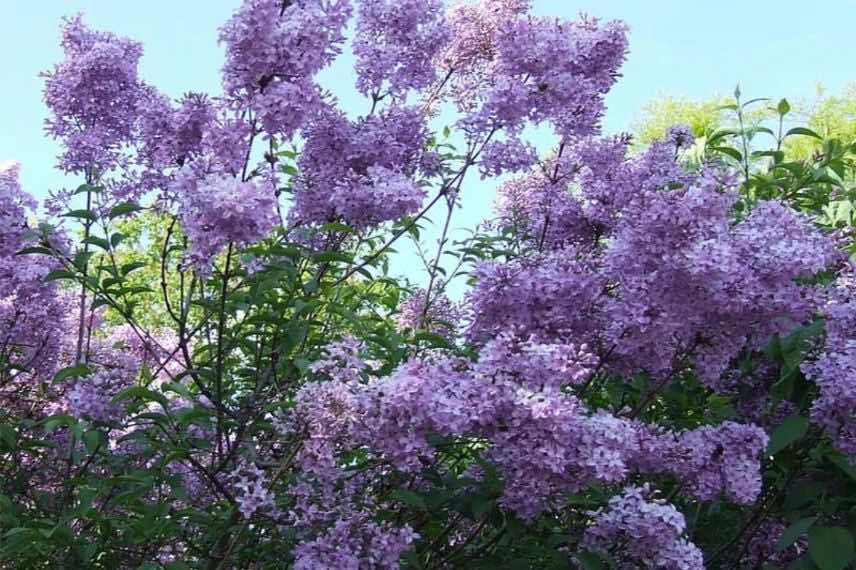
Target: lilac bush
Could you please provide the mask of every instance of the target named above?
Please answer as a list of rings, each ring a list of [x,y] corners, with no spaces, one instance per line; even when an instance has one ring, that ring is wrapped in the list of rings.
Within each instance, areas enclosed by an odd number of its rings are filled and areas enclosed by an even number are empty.
[[[218,34],[226,53],[220,94],[188,93],[174,101],[137,77],[143,47],[131,40],[89,28],[79,15],[62,24],[63,61],[45,75],[46,132],[62,144],[58,167],[80,181],[46,200],[45,220],[35,221],[36,203],[19,185],[17,164],[0,171],[0,565],[11,568],[283,568],[307,569],[575,568],[843,568],[851,562],[856,445],[852,234],[822,222],[823,200],[803,191],[853,180],[856,146],[828,140],[827,166],[781,160],[777,150],[746,155],[711,138],[703,161],[687,160],[694,133],[677,124],[663,139],[635,152],[629,135],[601,136],[604,97],[616,81],[629,46],[623,22],[534,16],[527,0],[473,0],[448,5],[440,0],[245,0]],[[499,178],[494,217],[461,242],[450,238],[451,219],[483,180]],[[356,56],[356,92],[366,98],[365,114],[350,113],[317,80],[345,49]],[[391,254],[406,235],[415,240],[428,277],[421,288],[394,276]],[[435,253],[424,248],[421,233],[430,215],[446,206]],[[455,280],[468,283],[462,298],[452,295]]]

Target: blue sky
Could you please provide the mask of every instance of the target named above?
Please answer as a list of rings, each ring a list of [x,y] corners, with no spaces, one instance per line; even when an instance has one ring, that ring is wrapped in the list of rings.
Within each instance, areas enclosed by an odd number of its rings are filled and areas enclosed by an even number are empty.
[[[628,129],[644,105],[661,93],[699,98],[730,93],[738,81],[746,97],[787,97],[793,100],[812,97],[818,82],[834,93],[856,77],[853,66],[853,26],[856,21],[856,0],[717,0],[534,0],[535,13],[571,18],[582,12],[596,17],[623,19],[630,27],[630,55],[623,69],[623,77],[608,96],[604,131],[615,132]],[[216,44],[217,30],[241,0],[148,0],[143,3],[113,0],[0,0],[0,53],[5,54],[0,70],[0,159],[21,161],[24,187],[36,196],[44,196],[47,189],[77,184],[53,168],[57,145],[41,134],[46,111],[42,102],[40,73],[62,57],[57,30],[62,16],[82,12],[90,25],[141,40],[146,48],[140,69],[143,78],[173,96],[189,90],[218,93],[222,50]],[[325,72],[322,80],[351,107],[364,104],[347,96],[354,79],[347,57]],[[455,226],[466,226],[488,214],[492,190],[477,183]]]

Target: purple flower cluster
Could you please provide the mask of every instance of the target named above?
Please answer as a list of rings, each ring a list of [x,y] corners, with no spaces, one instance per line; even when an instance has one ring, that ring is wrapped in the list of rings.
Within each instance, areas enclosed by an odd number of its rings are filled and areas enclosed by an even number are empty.
[[[35,204],[34,200],[20,188],[19,179],[19,165],[12,163],[0,165],[0,340],[0,376],[6,379],[0,383],[0,401],[5,409],[22,411],[31,407],[25,400],[39,382],[49,380],[58,365],[65,332],[65,318],[70,308],[67,297],[62,294],[55,282],[44,282],[49,271],[57,268],[57,262],[43,256],[16,254],[32,244],[27,218]]]
[[[360,447],[373,451],[401,472],[418,473],[435,462],[432,436],[475,438],[485,444],[484,458],[496,465],[505,482],[501,505],[527,519],[555,507],[562,493],[579,491],[596,481],[619,484],[632,473],[669,473],[685,483],[692,494],[703,500],[715,499],[722,491],[737,502],[752,503],[760,491],[760,455],[768,439],[760,428],[731,423],[680,433],[660,432],[644,424],[599,411],[594,413],[563,388],[587,381],[599,362],[584,346],[547,344],[506,334],[486,344],[476,364],[452,358],[411,360],[390,375],[363,384],[348,372],[348,379],[308,385],[300,391],[296,411],[311,435],[300,454],[304,470],[313,474],[318,481],[336,480],[341,474],[337,459],[347,450]]]
[[[276,209],[277,201],[272,187],[259,178],[243,182],[228,174],[211,174],[200,180],[195,179],[196,173],[192,170],[179,172],[178,179],[190,178],[182,187],[180,214],[184,229],[191,241],[190,259],[193,264],[203,270],[209,266],[213,258],[230,243],[242,245],[254,242],[267,236],[279,220]]]
[[[513,231],[526,246],[541,250],[553,250],[577,243],[586,244],[593,240],[593,229],[583,212],[583,204],[567,190],[568,182],[567,176],[557,177],[556,181],[552,180],[540,170],[509,180],[497,189],[496,208],[497,217],[495,223],[501,228]]]
[[[166,174],[189,163],[201,153],[203,136],[213,123],[215,116],[215,106],[204,94],[188,93],[179,101],[177,106],[167,97],[151,89],[140,103],[137,129],[140,143],[137,153],[137,158],[144,170],[141,178],[147,190],[155,188],[167,189],[171,178]]]
[[[483,178],[495,177],[508,172],[516,172],[528,169],[537,162],[537,150],[530,144],[514,136],[501,140],[493,140],[484,145],[480,158],[480,171]]]
[[[358,4],[356,31],[353,43],[353,50],[356,57],[357,89],[364,94],[387,95],[382,91],[388,82],[388,93],[400,96],[410,90],[420,90],[432,84],[436,78],[436,69],[434,59],[447,40],[449,34],[444,20],[444,0],[360,0]]]
[[[126,406],[124,402],[113,403],[113,398],[123,390],[134,385],[138,372],[137,362],[130,356],[118,353],[114,355],[115,360],[91,375],[77,379],[67,395],[67,406],[70,414],[79,418],[86,418],[99,422],[110,423],[119,420],[125,412]]]
[[[351,14],[350,0],[248,0],[220,30],[220,40],[226,47],[226,62],[223,68],[223,86],[227,95],[254,111],[268,133],[290,136],[322,105],[321,91],[314,80],[315,75],[340,53],[344,28]]]
[[[795,278],[811,276],[835,261],[838,255],[831,241],[820,234],[806,219],[779,202],[762,202],[740,223],[732,224],[728,215],[736,197],[731,192],[720,193],[717,181],[707,175],[685,190],[642,194],[625,209],[626,217],[617,225],[614,240],[604,256],[604,267],[617,283],[616,298],[607,305],[610,321],[608,336],[628,365],[658,375],[672,369],[677,355],[689,354],[702,381],[716,389],[722,376],[742,349],[760,349],[774,333],[785,333],[810,318],[817,304],[813,287],[798,283]]]
[[[647,487],[628,487],[622,495],[611,498],[606,509],[591,513],[595,524],[586,530],[583,542],[590,549],[610,554],[617,559],[622,568],[650,567],[668,570],[704,570],[703,556],[701,550],[683,536],[686,530],[686,523],[683,515],[669,504],[651,497],[652,491]]]
[[[298,161],[300,175],[295,185],[292,217],[305,222],[322,223],[339,220],[360,228],[399,218],[417,210],[425,197],[425,191],[414,181],[414,177],[432,157],[424,151],[428,136],[424,115],[417,109],[408,107],[392,107],[379,114],[352,122],[342,113],[329,109],[304,131],[305,144]]]
[[[22,248],[27,234],[27,212],[36,206],[35,200],[21,189],[19,181],[20,171],[20,165],[16,163],[0,164],[0,256],[9,257]]]
[[[410,527],[396,528],[387,523],[377,523],[364,516],[357,515],[346,519],[338,520],[325,532],[313,540],[302,543],[295,550],[294,570],[323,570],[333,568],[348,570],[383,570],[399,568],[399,558],[419,536]]]
[[[704,382],[715,389],[725,389],[722,379],[742,350],[759,350],[773,334],[786,332],[810,319],[819,304],[819,289],[798,280],[819,272],[840,259],[833,241],[812,226],[811,221],[778,201],[761,202],[742,219],[735,220],[733,207],[738,198],[728,177],[710,168],[696,174],[688,172],[678,163],[675,143],[656,143],[639,158],[622,159],[626,142],[616,138],[597,147],[610,149],[599,163],[577,146],[569,148],[549,166],[506,184],[500,189],[499,224],[514,229],[541,252],[505,263],[487,262],[476,268],[477,285],[468,296],[473,316],[468,333],[472,339],[486,339],[512,326],[534,335],[557,335],[570,340],[604,347],[612,353],[611,369],[628,376],[642,370],[659,378],[689,361]]]
[[[231,475],[233,486],[237,491],[236,498],[241,514],[246,518],[251,518],[255,512],[261,509],[274,508],[274,497],[268,486],[267,475],[255,465],[251,463],[238,465]]]
[[[551,122],[560,136],[593,134],[597,129],[603,106],[602,97],[614,82],[626,51],[626,30],[620,22],[601,23],[591,18],[571,23],[527,14],[528,3],[519,1],[506,2],[488,1],[454,10],[449,18],[453,36],[449,47],[440,56],[443,63],[453,74],[452,85],[459,108],[468,113],[462,122],[470,133],[488,133],[500,128],[515,133],[528,123]]]
[[[45,75],[44,99],[52,114],[46,123],[47,133],[63,140],[64,148],[59,164],[63,170],[79,173],[96,167],[103,171],[116,166],[122,158],[121,148],[132,141],[138,103],[143,92],[137,73],[137,66],[143,49],[139,43],[104,32],[92,31],[78,16],[65,21],[62,31],[62,45],[66,59]]]
[[[710,501],[723,494],[735,503],[753,504],[761,492],[761,476],[758,458],[768,444],[768,437],[762,429],[756,426],[725,422],[717,426],[704,426],[678,435],[677,447],[674,451],[677,461],[672,468],[680,479],[688,485],[689,493],[701,500]]]
[[[450,338],[454,338],[463,315],[463,311],[459,304],[450,300],[443,292],[435,292],[426,300],[426,290],[419,289],[406,298],[400,303],[396,317],[396,324],[399,331],[414,330],[424,330]]]
[[[573,247],[545,254],[523,258],[506,263],[488,262],[480,264],[473,273],[478,282],[467,297],[472,313],[468,334],[474,340],[487,340],[502,331],[512,329],[521,335],[534,335],[545,338],[566,336],[582,343],[591,338],[597,325],[597,313],[606,282],[590,261]]]
[[[824,350],[817,361],[803,364],[804,373],[819,386],[820,393],[813,405],[811,412],[812,420],[824,428],[838,449],[851,456],[856,456],[856,364],[856,288],[856,278],[852,267],[847,267],[839,276],[823,310],[826,321],[826,338]]]
[[[585,344],[577,346],[572,343],[558,343],[540,342],[534,336],[524,337],[507,332],[499,334],[482,348],[479,359],[478,372],[483,377],[492,379],[509,378],[520,384],[536,389],[558,389],[568,386],[581,384],[588,380],[598,364],[598,359]]]
[[[800,556],[806,552],[808,544],[807,536],[803,535],[791,545],[784,549],[778,549],[778,542],[788,527],[788,522],[777,519],[766,519],[759,525],[750,539],[742,559],[740,561],[741,566],[747,568],[761,567],[765,564],[774,564],[782,567],[786,567]]]

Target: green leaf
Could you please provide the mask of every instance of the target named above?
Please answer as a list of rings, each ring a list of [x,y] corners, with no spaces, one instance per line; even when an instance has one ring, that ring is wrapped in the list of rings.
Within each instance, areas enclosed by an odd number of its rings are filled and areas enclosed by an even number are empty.
[[[85,376],[91,373],[91,371],[86,365],[81,363],[63,368],[56,373],[53,378],[53,382],[59,382],[71,378],[76,378]]]
[[[796,127],[791,129],[787,132],[785,136],[798,135],[808,136],[822,140],[823,138],[813,130],[803,127]]]
[[[755,158],[760,157],[769,157],[773,158],[776,163],[780,162],[784,160],[784,152],[782,151],[766,150],[768,151],[755,151],[751,153],[751,156]]]
[[[104,433],[98,430],[88,430],[83,435],[83,440],[88,453],[93,454],[98,449],[106,443],[106,437]]]
[[[827,457],[831,462],[837,466],[852,479],[856,482],[856,467],[850,461],[848,457],[841,455],[828,455]]]
[[[353,263],[353,256],[343,253],[331,251],[325,251],[317,254],[313,256],[313,260],[317,263],[342,262],[350,264]]]
[[[420,330],[415,333],[414,338],[418,341],[424,341],[434,347],[445,348],[449,349],[453,347],[446,338],[439,334],[430,331]]]
[[[49,248],[41,246],[33,246],[22,249],[15,254],[18,255],[39,254],[48,255],[53,255],[53,251]]]
[[[103,187],[95,186],[88,184],[83,183],[74,191],[73,195],[83,194],[88,192],[93,193],[99,193],[103,191]]]
[[[745,102],[742,105],[744,108],[754,103],[768,100],[770,99],[765,97],[761,97],[759,98],[755,98]]]
[[[712,145],[716,141],[723,138],[730,136],[734,136],[740,134],[740,131],[736,129],[720,129],[711,134],[711,135],[707,140],[707,145]]]
[[[842,570],[852,561],[854,552],[854,542],[853,537],[847,529],[839,527],[814,527],[809,530],[809,542],[808,551],[813,561],[823,570]]]
[[[412,491],[404,489],[397,489],[391,493],[390,498],[405,504],[421,511],[427,510],[427,506],[423,497]]]
[[[139,399],[145,401],[154,401],[159,403],[164,409],[168,409],[169,402],[163,395],[148,389],[141,386],[135,386],[124,390],[115,395],[112,399],[112,403],[117,403],[125,400],[134,399]]]
[[[804,535],[816,520],[818,517],[807,517],[799,520],[790,525],[781,535],[777,543],[776,549],[780,552],[788,548],[802,536]]]
[[[109,243],[106,239],[96,236],[90,236],[82,242],[91,244],[101,248],[106,251],[109,251],[110,247]]]
[[[140,261],[130,262],[132,263],[123,264],[120,268],[120,272],[123,276],[128,274],[138,269],[146,267],[146,263]]]
[[[67,279],[75,279],[75,273],[67,270],[52,270],[45,276],[44,280],[49,281]]]
[[[575,554],[575,556],[585,570],[606,570],[608,566],[601,556],[592,552],[584,550]]]
[[[93,222],[97,220],[97,215],[93,212],[89,210],[83,209],[79,209],[75,210],[72,210],[61,215],[64,217],[71,217],[75,218],[84,219],[88,221]]]
[[[118,232],[111,235],[110,241],[111,245],[115,248],[127,237],[123,234]]]
[[[808,430],[809,424],[808,420],[802,416],[794,415],[785,419],[781,425],[775,429],[771,435],[767,450],[768,455],[774,455],[787,447],[804,436]]]
[[[80,251],[74,256],[73,263],[76,268],[78,268],[81,272],[85,272],[87,266],[90,260],[95,254],[94,252],[90,251]]]
[[[63,414],[59,415],[51,416],[45,420],[44,427],[46,433],[50,433],[59,426],[66,426],[70,428],[75,435],[79,438],[82,431],[77,419],[67,414]]]
[[[738,150],[731,147],[711,147],[709,150],[723,154],[731,157],[738,161],[742,160],[742,154]]]
[[[119,204],[112,208],[108,214],[109,219],[113,219],[117,217],[133,213],[139,211],[143,210],[144,208],[136,204],[129,202]]]
[[[12,425],[3,423],[4,424],[0,424],[0,443],[4,444],[7,450],[12,450],[15,448],[17,437],[17,433],[15,429]]]

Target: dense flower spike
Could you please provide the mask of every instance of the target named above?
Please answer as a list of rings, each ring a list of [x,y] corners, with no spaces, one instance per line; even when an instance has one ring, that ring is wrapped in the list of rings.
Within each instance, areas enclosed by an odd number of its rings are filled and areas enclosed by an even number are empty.
[[[617,299],[607,308],[612,317],[609,334],[619,353],[637,367],[658,375],[674,367],[676,355],[689,354],[704,382],[716,388],[724,371],[743,348],[760,349],[774,333],[785,333],[809,319],[816,304],[811,286],[797,284],[796,277],[809,277],[838,258],[831,242],[790,209],[777,202],[765,202],[756,207],[747,218],[732,226],[728,212],[737,198],[732,192],[720,193],[716,179],[707,174],[684,191],[643,193],[626,207],[627,217],[617,226],[614,240],[605,255],[605,267],[618,283]],[[792,228],[794,239],[778,240],[783,228]],[[670,340],[651,344],[651,338]]]
[[[410,527],[395,529],[386,524],[379,524],[362,517],[338,521],[327,531],[313,541],[303,543],[296,548],[295,570],[319,570],[323,568],[338,568],[350,570],[382,570],[399,568],[399,558],[410,546],[418,536]]]
[[[726,422],[716,427],[706,426],[684,433],[678,439],[677,454],[679,458],[675,470],[680,478],[688,484],[690,493],[702,500],[712,500],[724,492],[734,503],[753,504],[761,492],[761,479],[759,457],[768,444],[768,437],[759,427]]]
[[[401,331],[411,330],[413,331],[424,330],[453,339],[463,316],[463,311],[459,304],[451,300],[442,292],[437,291],[427,298],[425,289],[419,289],[402,301],[396,319],[397,328]]]
[[[229,175],[211,174],[205,178],[187,185],[181,198],[181,218],[192,245],[190,261],[202,269],[206,268],[213,258],[229,244],[242,245],[254,242],[268,235],[279,219],[276,210],[276,198],[270,185],[261,180],[241,181]],[[179,175],[192,177],[196,174],[190,171]]]
[[[249,106],[255,111],[268,132],[289,136],[297,130],[308,116],[321,106],[321,93],[314,81],[314,76],[340,53],[344,29],[352,9],[349,0],[251,0],[244,3],[220,31],[220,40],[226,47],[226,62],[223,69],[223,86],[227,95]]]
[[[0,163],[0,256],[9,257],[24,247],[24,239],[27,234],[27,211],[36,207],[36,201],[21,189],[19,181],[20,171],[20,164],[11,162],[7,163]]]
[[[471,133],[488,133],[497,129],[517,130],[527,123],[550,122],[561,137],[592,134],[597,130],[602,108],[602,97],[613,84],[626,52],[626,38],[624,25],[614,21],[603,25],[593,18],[571,23],[525,15],[526,2],[488,2],[473,7],[465,6],[454,12],[450,19],[454,36],[449,49],[440,59],[455,76],[452,81],[459,108],[471,111],[462,122]]]
[[[126,402],[113,402],[113,398],[123,390],[133,385],[139,370],[137,361],[131,356],[118,353],[108,353],[109,362],[105,363],[103,368],[90,375],[77,380],[67,396],[67,404],[69,412],[76,417],[89,419],[93,421],[109,423],[118,421],[122,416],[125,410]]]
[[[176,106],[164,95],[151,89],[141,101],[138,122],[140,146],[138,157],[144,169],[143,182],[147,189],[159,188],[166,189],[170,180],[168,174],[183,166],[201,153],[203,136],[213,122],[215,111],[213,103],[203,94],[187,93]]]
[[[760,524],[757,530],[752,537],[740,562],[744,567],[753,568],[765,564],[775,564],[786,567],[807,551],[807,538],[803,536],[799,537],[793,544],[781,549],[778,544],[789,525],[783,520],[768,519]]]
[[[567,334],[579,342],[587,342],[597,325],[598,307],[606,282],[587,259],[573,248],[504,264],[483,262],[474,272],[477,282],[469,297],[473,315],[468,334],[474,339],[487,339],[512,326],[521,334],[551,337]]]
[[[353,44],[353,50],[356,57],[357,87],[360,92],[367,95],[384,96],[388,94],[400,95],[411,89],[418,90],[425,88],[436,80],[435,57],[447,40],[448,32],[444,19],[444,2],[440,0],[359,0],[358,5],[356,32]]]
[[[233,485],[237,492],[236,499],[239,505],[239,510],[245,518],[250,518],[257,510],[274,507],[273,496],[267,486],[267,479],[264,473],[253,464],[238,466],[232,474]]]
[[[529,246],[539,250],[560,248],[566,245],[591,242],[595,235],[594,229],[584,216],[582,202],[567,190],[568,180],[564,177],[553,181],[540,170],[508,181],[498,188],[496,201],[497,221],[501,228],[515,232]]]
[[[300,175],[295,187],[295,204],[291,215],[297,220],[312,223],[322,223],[340,220],[359,229],[398,218],[417,211],[425,196],[425,191],[412,179],[430,158],[424,151],[428,135],[423,114],[415,108],[393,107],[380,114],[352,123],[341,113],[329,109],[305,131],[306,143],[299,159]]]
[[[6,409],[29,413],[33,407],[27,400],[38,382],[48,381],[59,363],[61,348],[65,336],[64,327],[66,315],[69,309],[68,299],[61,294],[56,284],[43,281],[50,271],[58,267],[55,261],[40,256],[16,254],[33,243],[29,238],[32,231],[28,226],[28,216],[36,201],[21,189],[19,182],[19,165],[15,163],[0,164],[0,340],[0,400]]]
[[[672,570],[704,570],[702,551],[683,536],[686,530],[686,523],[682,514],[665,502],[651,498],[652,492],[648,487],[629,487],[622,495],[611,498],[607,509],[594,513],[595,524],[586,531],[584,543],[592,549],[613,553],[621,562],[623,567],[647,566]]]
[[[44,95],[45,101],[52,114],[46,123],[47,132],[63,141],[64,150],[59,161],[60,168],[70,172],[89,172],[95,169],[104,171],[117,166],[121,158],[121,147],[131,142],[138,104],[143,92],[137,74],[137,65],[143,51],[140,44],[106,32],[92,31],[78,16],[65,21],[62,32],[65,60],[46,75]]]
[[[530,144],[522,141],[514,136],[502,141],[493,140],[485,145],[482,151],[480,163],[480,169],[483,178],[498,176],[504,173],[524,170],[532,166],[537,160],[537,150]]]
[[[852,456],[856,456],[856,418],[853,411],[856,407],[856,332],[856,281],[852,267],[848,267],[839,277],[823,311],[826,318],[827,335],[824,351],[816,362],[803,364],[804,372],[817,383],[820,389],[820,395],[815,401],[811,411],[812,419],[824,428],[840,450]]]

